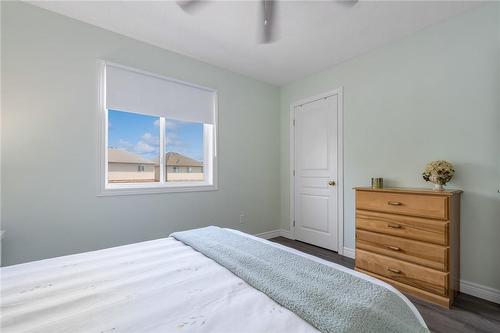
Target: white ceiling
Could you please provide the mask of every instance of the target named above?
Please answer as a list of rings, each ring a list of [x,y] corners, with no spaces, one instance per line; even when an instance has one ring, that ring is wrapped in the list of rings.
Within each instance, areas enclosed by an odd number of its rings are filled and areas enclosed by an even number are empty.
[[[175,2],[86,1],[30,2],[37,6],[170,50],[273,84],[281,85],[322,70],[421,29],[478,6],[481,2],[445,1],[413,1],[387,2],[361,1],[351,6],[331,0],[318,2],[308,1],[279,1],[276,21],[281,39],[271,44],[257,44],[257,21],[260,16],[260,3],[253,1],[211,1],[200,5],[190,15],[180,9]]]

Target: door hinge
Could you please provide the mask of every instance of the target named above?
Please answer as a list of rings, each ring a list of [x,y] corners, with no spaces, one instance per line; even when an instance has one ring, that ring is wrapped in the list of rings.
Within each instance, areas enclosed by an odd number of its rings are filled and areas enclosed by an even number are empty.
[[[293,220],[293,225],[295,228],[295,220]]]
[[[295,119],[293,119],[293,126],[295,126]]]
[[[295,170],[292,171],[293,175],[294,177],[295,175]]]

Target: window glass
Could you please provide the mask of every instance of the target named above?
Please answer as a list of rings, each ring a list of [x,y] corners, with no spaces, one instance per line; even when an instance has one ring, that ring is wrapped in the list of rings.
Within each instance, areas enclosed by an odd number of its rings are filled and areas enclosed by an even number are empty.
[[[166,118],[165,121],[165,182],[188,181],[204,181],[204,124],[195,122],[186,122]]]
[[[160,117],[152,116],[113,110],[108,110],[108,183],[144,183],[159,182],[160,178],[159,174],[160,134]]]

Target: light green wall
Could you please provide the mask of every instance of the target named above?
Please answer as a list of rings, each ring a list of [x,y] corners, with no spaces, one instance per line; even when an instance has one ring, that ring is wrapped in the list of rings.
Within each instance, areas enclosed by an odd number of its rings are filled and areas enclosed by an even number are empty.
[[[421,173],[428,160],[447,159],[455,163],[457,175],[449,186],[463,189],[461,237],[461,255],[462,279],[500,289],[500,266],[498,257],[500,253],[500,195],[497,191],[499,185],[500,105],[500,43],[499,4],[489,4],[478,9],[419,32],[394,43],[363,55],[325,71],[285,86],[281,91],[281,227],[289,230],[289,105],[294,101],[344,86],[344,121],[345,223],[344,239],[346,247],[354,248],[354,198],[353,187],[369,185],[371,177],[383,177],[388,186],[431,187],[421,179]]]
[[[74,253],[167,236],[169,232],[213,224],[241,229],[251,233],[263,232],[279,228],[279,133],[279,88],[110,32],[22,3],[2,2],[2,165],[1,228],[6,230],[2,253],[4,265]],[[210,192],[104,197],[97,197],[97,82],[96,61],[99,57],[104,59],[217,89],[219,93],[219,191]],[[245,225],[239,225],[240,212],[245,214]]]

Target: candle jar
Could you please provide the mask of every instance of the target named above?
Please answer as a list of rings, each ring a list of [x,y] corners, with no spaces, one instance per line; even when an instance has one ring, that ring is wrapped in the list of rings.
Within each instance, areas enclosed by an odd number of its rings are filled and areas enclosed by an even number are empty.
[[[371,178],[371,184],[373,189],[379,189],[383,188],[383,178]]]

